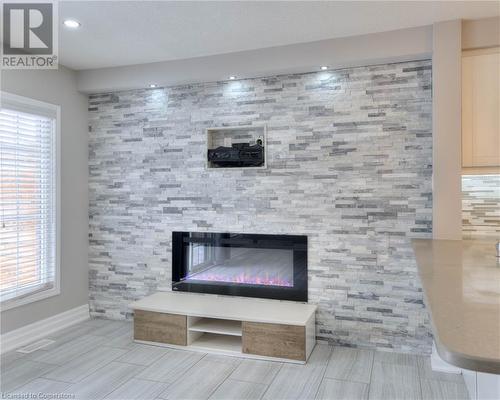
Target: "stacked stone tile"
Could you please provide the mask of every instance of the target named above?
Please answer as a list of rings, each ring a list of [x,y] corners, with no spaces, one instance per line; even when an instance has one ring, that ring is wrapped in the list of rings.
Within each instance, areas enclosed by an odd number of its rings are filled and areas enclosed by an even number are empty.
[[[130,302],[159,290],[171,290],[171,234],[172,230],[290,234],[304,234],[309,236],[309,301],[319,305],[316,337],[336,344],[422,353],[430,351],[431,337],[429,323],[409,239],[431,237],[432,200],[431,61],[417,61],[311,73],[91,95],[89,101],[90,124],[89,174],[90,200],[89,232],[91,312],[95,316],[117,319],[131,317]],[[206,148],[205,137],[207,127],[263,124],[268,128],[267,169],[206,170],[205,166]]]
[[[500,239],[500,175],[462,175],[462,209],[463,231],[464,238],[487,237],[491,237]]]

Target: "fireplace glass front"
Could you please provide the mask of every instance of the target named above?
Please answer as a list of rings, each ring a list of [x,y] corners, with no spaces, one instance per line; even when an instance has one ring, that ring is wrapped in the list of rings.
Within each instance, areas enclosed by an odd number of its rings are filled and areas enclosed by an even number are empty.
[[[235,295],[240,296],[282,299],[301,301],[307,301],[307,236],[219,233],[173,232],[172,273],[172,290]]]

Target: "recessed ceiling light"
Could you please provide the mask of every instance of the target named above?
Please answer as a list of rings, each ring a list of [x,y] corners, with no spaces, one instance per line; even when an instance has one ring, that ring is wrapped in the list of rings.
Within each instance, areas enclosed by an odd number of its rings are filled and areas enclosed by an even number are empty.
[[[152,88],[156,88],[157,86],[158,85],[151,83],[153,84],[149,84],[149,87]]]
[[[320,69],[323,70],[327,70],[328,68],[328,66],[321,66]]]
[[[231,80],[235,80],[236,78],[236,76],[230,76],[229,79]]]
[[[73,19],[65,19],[63,23],[65,27],[73,29],[79,28],[81,25],[79,22]]]

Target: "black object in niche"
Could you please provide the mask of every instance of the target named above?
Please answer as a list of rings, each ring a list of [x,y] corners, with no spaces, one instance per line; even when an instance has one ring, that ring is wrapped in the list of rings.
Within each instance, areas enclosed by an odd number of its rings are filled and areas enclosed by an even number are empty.
[[[251,145],[248,143],[235,143],[230,147],[219,146],[218,148],[208,150],[208,161],[217,167],[256,167],[264,165],[264,148],[262,145],[262,141],[260,138],[255,145]]]

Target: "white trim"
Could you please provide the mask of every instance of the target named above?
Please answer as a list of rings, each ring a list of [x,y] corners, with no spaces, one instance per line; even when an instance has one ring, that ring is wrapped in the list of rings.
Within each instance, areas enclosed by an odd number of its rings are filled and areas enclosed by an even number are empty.
[[[0,310],[1,312],[15,308],[20,306],[38,301],[55,296],[59,295],[60,293],[57,260],[56,262],[55,281],[56,281],[53,288],[48,289],[30,294],[24,295],[18,298],[14,298],[9,300],[5,300],[4,302],[0,303]]]
[[[56,165],[55,169],[56,179],[56,205],[55,203],[56,211],[56,257],[55,274],[54,274],[56,293],[53,295],[59,295],[61,291],[61,209],[62,205],[61,198],[61,187],[62,183],[61,178],[61,107],[56,105]]]
[[[20,112],[31,113],[38,115],[42,115],[49,118],[58,118],[59,116],[60,106],[50,103],[41,101],[4,91],[0,91],[0,107],[9,108]]]
[[[0,91],[0,107],[6,106],[7,107],[11,106],[18,111],[38,113],[55,119],[55,167],[56,193],[55,197],[56,219],[56,226],[55,251],[56,257],[55,261],[54,282],[54,287],[50,289],[29,294],[0,303],[0,311],[9,310],[27,304],[55,296],[60,295],[61,291],[60,283],[61,281],[60,273],[61,255],[61,167],[61,106],[37,100],[3,91]]]
[[[454,366],[444,361],[439,355],[436,348],[435,342],[433,342],[431,357],[431,367],[432,371],[443,372],[447,373],[460,374],[462,373],[462,369]]]
[[[90,319],[88,303],[45,319],[36,322],[6,333],[0,336],[0,353],[2,354],[20,347],[45,337],[53,333],[78,323]]]

